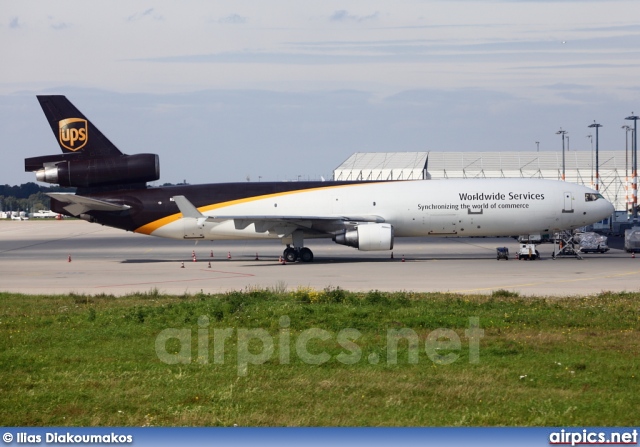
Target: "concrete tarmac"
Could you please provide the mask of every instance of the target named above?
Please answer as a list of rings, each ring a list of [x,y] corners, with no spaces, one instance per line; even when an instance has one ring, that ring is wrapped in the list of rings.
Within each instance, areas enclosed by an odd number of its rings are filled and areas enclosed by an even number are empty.
[[[535,261],[518,261],[514,259],[517,242],[510,238],[396,238],[392,260],[389,252],[360,252],[353,248],[338,245],[329,240],[306,240],[315,255],[315,262],[280,265],[277,260],[284,247],[277,241],[176,241],[135,234],[76,220],[52,221],[29,220],[25,221],[0,221],[0,290],[30,294],[59,294],[70,293],[123,295],[132,292],[145,292],[156,288],[161,292],[170,294],[223,292],[256,287],[294,290],[298,287],[309,287],[320,290],[330,286],[356,291],[380,290],[387,291],[449,292],[463,294],[488,294],[501,288],[528,296],[564,296],[593,295],[605,291],[640,291],[640,256],[634,259],[619,246],[604,254],[585,254],[582,261],[569,256],[551,260],[552,244],[542,244],[537,247],[543,259]],[[496,247],[506,246],[512,255],[509,261],[496,261]],[[197,262],[192,262],[192,251],[196,254]]]

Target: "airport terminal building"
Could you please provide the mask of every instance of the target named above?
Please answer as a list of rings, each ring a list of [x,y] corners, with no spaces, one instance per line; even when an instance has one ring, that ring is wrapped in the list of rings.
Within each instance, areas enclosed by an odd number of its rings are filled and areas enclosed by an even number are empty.
[[[334,170],[333,180],[404,180],[427,179],[477,178],[538,178],[562,180],[562,152],[429,152],[361,153],[355,153]],[[632,176],[631,153],[626,151],[601,151],[598,157],[600,184],[599,190],[607,200],[614,204],[616,210],[623,212],[628,208],[626,202],[632,200],[631,180]],[[565,156],[565,180],[571,182],[595,188],[595,153],[584,151],[566,151]]]

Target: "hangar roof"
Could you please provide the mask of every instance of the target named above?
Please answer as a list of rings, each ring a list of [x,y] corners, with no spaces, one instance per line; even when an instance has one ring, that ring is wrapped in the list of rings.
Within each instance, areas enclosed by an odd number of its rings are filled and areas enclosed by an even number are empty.
[[[404,180],[421,179],[425,178],[427,156],[429,152],[396,152],[374,153],[363,153],[357,152],[352,155],[334,170],[334,180]]]
[[[562,166],[562,152],[432,152],[428,156],[427,169],[432,178],[511,177],[530,177],[561,178]],[[577,176],[590,175],[591,170],[595,163],[595,156],[592,152],[582,151],[566,151],[565,156],[565,172]],[[625,167],[625,151],[599,151],[599,171],[620,170],[624,173]]]
[[[459,178],[534,177],[558,180],[562,178],[562,151],[524,152],[431,152],[362,153],[355,153],[334,170],[334,180],[402,180]],[[599,155],[600,192],[619,210],[627,209],[626,202],[630,196],[631,185],[626,179],[627,173],[631,181],[631,155],[627,156],[626,150],[606,151],[600,150]],[[565,180],[571,182],[595,188],[594,178],[595,154],[591,151],[565,151]]]

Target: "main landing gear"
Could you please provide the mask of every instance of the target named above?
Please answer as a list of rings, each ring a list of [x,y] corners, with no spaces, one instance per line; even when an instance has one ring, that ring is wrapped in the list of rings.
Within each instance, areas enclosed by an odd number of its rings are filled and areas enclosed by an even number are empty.
[[[288,243],[287,248],[284,250],[283,255],[284,259],[288,262],[295,262],[300,259],[303,262],[309,262],[313,261],[314,256],[312,251],[306,247],[296,248],[298,247],[291,247]]]

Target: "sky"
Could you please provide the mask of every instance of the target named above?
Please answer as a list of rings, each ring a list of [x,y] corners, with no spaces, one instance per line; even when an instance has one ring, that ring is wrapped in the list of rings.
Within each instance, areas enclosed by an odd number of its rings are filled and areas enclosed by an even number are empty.
[[[200,1],[136,0],[1,0],[0,5],[0,168],[0,184],[19,184],[36,180],[33,173],[24,173],[24,158],[60,152],[35,96],[39,94],[65,94],[123,153],[159,153],[162,182],[207,183],[331,178],[332,171],[354,152],[459,151],[562,151],[559,129],[568,130],[568,150],[591,151],[596,139],[588,125],[598,121],[600,150],[625,150],[625,117],[640,111],[640,3],[636,0],[526,1],[370,0],[306,2],[287,0]]]

